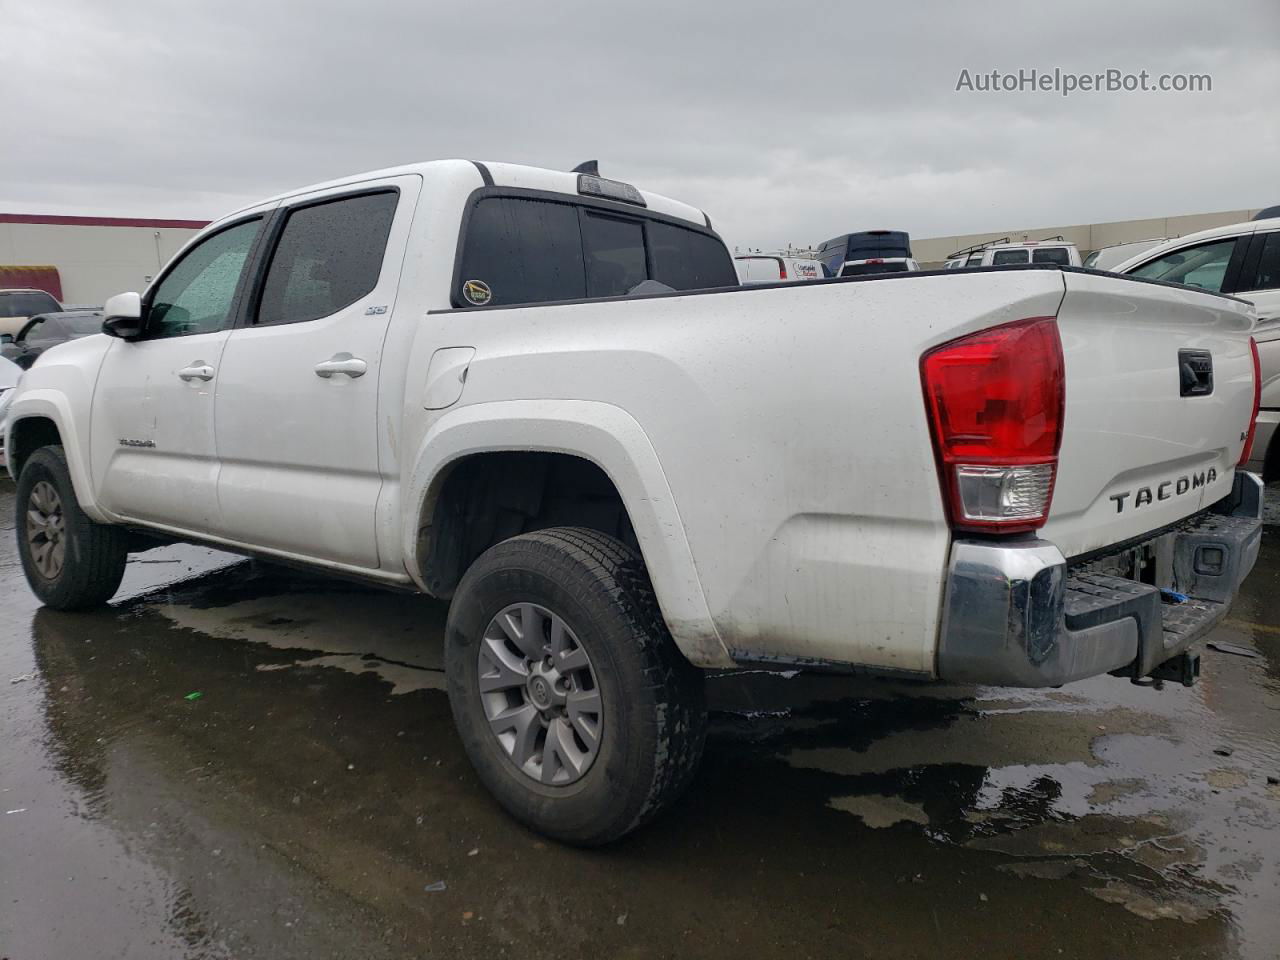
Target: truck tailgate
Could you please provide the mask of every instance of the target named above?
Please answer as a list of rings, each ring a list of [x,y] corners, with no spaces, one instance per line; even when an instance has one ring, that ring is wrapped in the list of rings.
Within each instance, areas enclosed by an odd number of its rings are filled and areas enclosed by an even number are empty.
[[[1195,290],[1064,270],[1065,294],[1058,315],[1066,372],[1066,407],[1058,472],[1049,518],[1041,534],[1070,558],[1139,537],[1183,519],[1229,494],[1253,407],[1253,365],[1250,342],[1254,314],[1251,304]],[[1212,389],[1205,384],[1205,365],[1211,365]]]

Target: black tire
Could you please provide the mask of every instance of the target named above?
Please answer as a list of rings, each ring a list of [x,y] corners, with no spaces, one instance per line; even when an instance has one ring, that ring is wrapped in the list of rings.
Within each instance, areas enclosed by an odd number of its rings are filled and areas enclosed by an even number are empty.
[[[63,446],[51,445],[36,450],[25,462],[17,482],[15,527],[23,569],[32,590],[43,604],[57,610],[81,610],[104,604],[115,594],[121,582],[127,560],[127,537],[119,528],[98,524],[87,517],[77,502]],[[64,545],[62,566],[55,576],[49,577],[42,573],[34,560],[28,534],[31,522],[28,517],[33,490],[42,482],[52,485],[60,501]]]
[[[463,745],[480,779],[506,810],[523,824],[558,841],[592,847],[608,843],[644,824],[670,805],[690,783],[701,756],[707,726],[703,675],[681,655],[662,620],[642,558],[618,540],[590,529],[561,527],[520,535],[489,548],[466,572],[453,598],[446,633],[445,661],[451,707]],[[479,644],[495,615],[517,602],[537,604],[562,617],[590,659],[603,704],[602,730],[596,758],[576,782],[563,786],[541,784],[516,766],[491,731],[480,694]]]

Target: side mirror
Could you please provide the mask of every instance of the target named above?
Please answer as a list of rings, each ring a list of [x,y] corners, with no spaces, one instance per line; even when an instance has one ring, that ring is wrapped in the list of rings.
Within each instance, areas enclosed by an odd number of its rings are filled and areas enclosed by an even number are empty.
[[[102,332],[110,336],[128,340],[135,339],[142,335],[144,324],[140,294],[134,292],[129,292],[116,295],[108,299],[103,308],[103,318]]]

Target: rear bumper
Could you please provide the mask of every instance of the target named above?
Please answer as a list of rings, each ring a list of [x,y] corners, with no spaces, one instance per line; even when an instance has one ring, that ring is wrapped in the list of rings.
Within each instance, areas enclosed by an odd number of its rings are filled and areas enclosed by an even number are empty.
[[[1238,470],[1232,495],[1206,512],[1147,542],[1157,584],[1188,598],[1182,603],[1164,603],[1160,587],[1104,573],[1108,558],[1071,566],[1052,543],[1036,540],[1010,544],[960,540],[952,545],[939,645],[938,674],[944,680],[1021,687],[1054,686],[1117,670],[1139,679],[1183,651],[1223,619],[1236,590],[1255,563],[1261,539],[1262,482],[1256,475]]]

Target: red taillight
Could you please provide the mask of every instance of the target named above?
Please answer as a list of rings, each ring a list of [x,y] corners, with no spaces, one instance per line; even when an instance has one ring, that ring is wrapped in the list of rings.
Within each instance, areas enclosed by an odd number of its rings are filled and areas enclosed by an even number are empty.
[[[779,260],[780,280],[786,280],[788,276],[787,269],[785,263],[785,261]]]
[[[1065,382],[1061,343],[1055,317],[1037,317],[991,328],[936,347],[922,356],[921,374],[943,491],[952,527],[983,532],[1018,532],[1036,529],[1045,523],[1052,498],[1063,422]]]
[[[1260,410],[1261,390],[1261,369],[1259,352],[1256,340],[1250,337],[1250,345],[1252,357],[1253,381],[1253,400],[1252,411],[1242,452],[1237,466],[1245,467],[1251,456],[1256,430],[1257,418]]]

